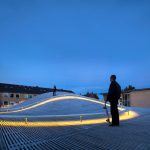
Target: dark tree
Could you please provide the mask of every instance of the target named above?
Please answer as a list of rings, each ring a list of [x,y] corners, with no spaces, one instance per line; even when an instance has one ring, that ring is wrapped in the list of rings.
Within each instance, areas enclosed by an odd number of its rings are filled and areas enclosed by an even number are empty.
[[[135,87],[131,85],[127,86],[124,90],[125,91],[131,91],[135,89]]]
[[[99,99],[98,95],[97,94],[97,93],[90,92],[92,93],[87,92],[84,96],[94,98]]]

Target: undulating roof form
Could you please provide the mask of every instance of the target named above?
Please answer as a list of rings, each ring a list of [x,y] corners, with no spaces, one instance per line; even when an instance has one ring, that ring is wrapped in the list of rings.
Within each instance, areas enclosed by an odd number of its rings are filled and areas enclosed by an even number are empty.
[[[64,115],[77,114],[94,113],[98,113],[102,112],[103,108],[102,110],[103,105],[96,104],[94,100],[93,101],[93,102],[86,100],[87,98],[74,94],[65,92],[56,92],[57,95],[53,97],[53,95],[50,91],[49,93],[45,93],[32,98],[25,101],[8,109],[7,110],[7,114],[16,115],[27,115],[31,116],[36,115],[34,116],[43,115]]]
[[[103,110],[104,103],[98,100],[71,93],[65,92],[56,92],[56,96],[53,96],[51,92],[49,92],[37,96],[22,103],[5,110],[0,111],[0,126],[1,136],[0,149],[12,150],[16,149],[33,150],[62,150],[60,149],[69,150],[85,149],[95,150],[104,149],[105,146],[106,149],[111,149],[109,143],[106,147],[106,143],[102,138],[106,139],[113,140],[112,132],[116,133],[115,129],[111,130],[113,131],[108,130],[112,133],[103,134],[100,129],[102,123],[106,123],[106,113],[104,109]],[[125,108],[118,107],[121,112],[120,116],[120,120],[131,119],[138,116],[135,112],[131,111],[127,113]],[[114,147],[120,148],[119,146],[117,147],[113,141]],[[119,133],[120,131],[122,136],[122,130],[118,131]],[[123,141],[118,144],[123,143],[127,140]],[[122,139],[122,137],[119,138]]]

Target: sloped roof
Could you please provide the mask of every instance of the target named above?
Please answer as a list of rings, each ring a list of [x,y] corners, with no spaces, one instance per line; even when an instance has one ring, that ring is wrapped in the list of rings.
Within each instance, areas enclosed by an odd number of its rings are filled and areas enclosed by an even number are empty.
[[[132,90],[135,91],[143,91],[150,90],[150,88],[144,88],[142,89],[138,89]],[[131,91],[131,92],[132,92],[132,91]]]
[[[10,84],[0,83],[0,92],[3,93],[5,92],[10,93],[20,93],[35,94],[40,94],[49,92],[53,92],[53,89],[51,88],[46,88],[35,86],[26,86],[22,85]],[[73,92],[69,90],[57,89],[57,91],[69,92],[71,93]]]

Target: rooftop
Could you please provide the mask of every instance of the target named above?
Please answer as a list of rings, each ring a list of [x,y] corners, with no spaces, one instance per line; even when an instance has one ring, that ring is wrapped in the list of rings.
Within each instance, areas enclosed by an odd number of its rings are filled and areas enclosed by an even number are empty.
[[[60,149],[69,150],[125,150],[150,150],[150,131],[149,133],[150,125],[150,112],[147,113],[138,118],[132,119],[134,120],[129,120],[122,122],[120,127],[108,127],[106,123],[102,124],[86,125],[70,126],[66,126],[44,127],[27,127],[29,126],[24,127],[0,127],[1,130],[3,128],[2,141],[0,145],[1,149],[5,150],[5,146],[10,150],[14,148],[21,148],[25,150],[32,150],[36,149],[47,150],[62,150]]]
[[[21,93],[36,94],[40,94],[50,92],[54,91],[53,90],[52,88],[46,88],[35,86],[28,86],[20,85],[12,84],[0,83],[0,92],[15,93]],[[73,92],[69,90],[57,89],[57,91],[67,92],[71,92],[71,93]]]
[[[0,149],[6,150],[5,149],[11,150],[15,149],[34,150],[34,149],[41,150],[62,150],[60,149],[67,150],[131,150],[150,150],[150,131],[149,133],[150,125],[150,109],[134,108],[130,108],[129,114],[125,112],[129,119],[125,120],[121,120],[121,125],[118,127],[108,127],[105,118],[103,123],[97,122],[91,123],[96,119],[90,118],[89,123],[86,118],[81,121],[79,116],[76,119],[76,121],[72,121],[71,115],[66,120],[65,116],[61,116],[61,122],[58,118],[53,118],[49,124],[48,123],[46,118],[41,118],[40,122],[36,120],[29,117],[27,122],[25,122],[24,118],[17,118],[15,113],[14,116],[7,112],[10,115],[5,114],[0,116],[0,129],[2,132],[0,147]],[[66,108],[68,113],[72,113],[73,109],[75,110],[80,108],[84,111],[90,110],[91,111],[98,106],[94,105],[102,102],[94,101],[92,99],[86,98],[72,94],[64,96],[64,95],[56,97],[51,97],[51,99],[47,99],[47,97],[52,95],[42,94],[43,98],[40,103],[37,104],[36,102],[32,105],[35,107],[23,105],[25,110],[22,110],[16,114],[20,115],[21,115],[21,111],[26,113],[23,115],[27,115],[26,107],[30,108],[30,112],[34,112],[39,113],[39,110],[45,110],[48,105],[49,108],[59,106],[59,109],[54,110],[54,112],[59,112],[60,109],[66,111]],[[75,100],[81,100],[86,99],[86,101],[78,101],[75,107],[72,102]],[[138,116],[131,118],[132,114],[130,112],[134,112],[133,111],[138,113]],[[69,109],[71,103],[74,107],[71,109]],[[63,101],[65,101],[68,103],[61,105]],[[88,102],[96,102],[90,104]],[[74,113],[82,113],[78,111]],[[99,109],[102,110],[102,109],[99,105]],[[47,105],[43,103],[46,101]],[[67,99],[69,96],[69,102]],[[38,107],[40,109],[34,109]],[[13,114],[13,110],[10,111]],[[100,118],[100,115],[96,116]],[[58,103],[53,103],[55,101]],[[73,96],[73,99],[70,97]],[[91,104],[93,105],[91,108]],[[48,109],[46,112],[48,113]]]

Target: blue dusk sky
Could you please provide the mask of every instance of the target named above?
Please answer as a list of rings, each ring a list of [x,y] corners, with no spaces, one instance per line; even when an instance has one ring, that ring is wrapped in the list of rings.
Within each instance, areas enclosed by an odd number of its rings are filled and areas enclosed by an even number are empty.
[[[138,88],[150,87],[150,0],[0,0],[0,82],[35,86],[52,87],[55,83],[59,89],[61,88],[73,90],[78,93],[82,92],[91,91],[101,92],[106,91],[109,85],[109,76],[112,74],[116,74],[119,82],[123,88],[130,84]]]

